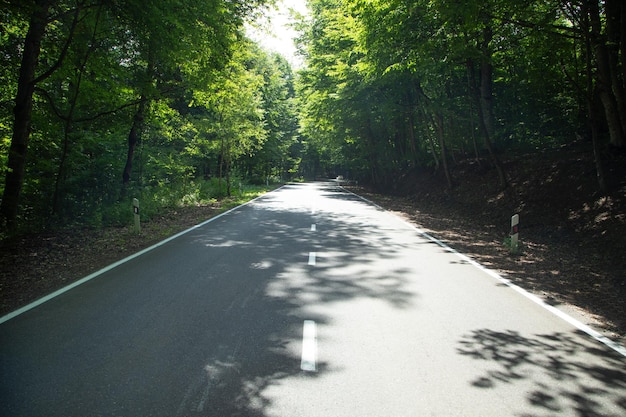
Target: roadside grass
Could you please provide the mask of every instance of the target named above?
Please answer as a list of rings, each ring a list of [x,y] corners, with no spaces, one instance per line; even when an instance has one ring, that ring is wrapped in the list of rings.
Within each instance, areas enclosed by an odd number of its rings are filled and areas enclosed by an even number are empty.
[[[156,218],[162,217],[181,209],[191,207],[210,207],[218,210],[218,214],[251,200],[282,185],[282,183],[272,183],[268,185],[256,185],[239,182],[236,186],[232,187],[230,196],[225,192],[223,184],[219,184],[215,179],[205,181],[191,182],[182,185],[160,184],[127,190],[124,197],[113,203],[102,207],[95,211],[93,215],[86,219],[85,225],[97,228],[108,227],[131,227],[133,223],[132,199],[137,198],[139,202],[141,222],[149,222]]]
[[[523,242],[519,241],[518,241],[516,245],[513,245],[511,236],[506,236],[503,241],[503,245],[508,251],[511,256],[518,256],[523,254],[524,252],[524,247]]]

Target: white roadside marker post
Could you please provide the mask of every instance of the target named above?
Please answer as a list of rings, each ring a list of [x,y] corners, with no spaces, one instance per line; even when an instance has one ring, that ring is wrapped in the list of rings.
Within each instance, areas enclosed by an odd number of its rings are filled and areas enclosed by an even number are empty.
[[[140,225],[139,204],[139,202],[137,198],[133,198],[132,207],[133,205],[134,221],[134,230],[136,233],[140,233],[141,229]]]
[[[511,250],[512,253],[517,253],[519,250],[519,214],[514,214],[511,219],[511,230],[510,234]]]

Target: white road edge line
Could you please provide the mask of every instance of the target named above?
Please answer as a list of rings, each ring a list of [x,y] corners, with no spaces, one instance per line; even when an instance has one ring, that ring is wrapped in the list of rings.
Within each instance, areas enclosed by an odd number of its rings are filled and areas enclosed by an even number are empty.
[[[317,361],[317,333],[315,320],[305,320],[303,324],[303,338],[302,347],[301,366],[301,370],[311,372],[315,372],[317,369],[316,365]]]
[[[316,252],[309,252],[308,263],[308,265],[312,265],[312,266],[316,265]]]
[[[416,231],[425,238],[435,243],[447,251],[454,254],[460,258],[486,273],[517,292],[560,318],[609,348],[626,357],[626,347],[616,342],[557,308],[546,303],[542,299],[513,283],[496,272],[487,268],[476,261],[450,247],[446,244],[409,222],[397,216],[394,216],[400,221]],[[346,192],[352,194],[381,210],[388,212],[388,211],[376,203],[346,189],[340,186]]]
[[[50,294],[39,299],[0,318],[0,325],[22,314],[75,288],[121,265],[134,259],[190,232],[248,205],[272,192],[279,190],[284,187],[280,187],[240,205],[230,209],[190,228],[180,232],[136,253],[114,263],[87,276],[77,281]]]

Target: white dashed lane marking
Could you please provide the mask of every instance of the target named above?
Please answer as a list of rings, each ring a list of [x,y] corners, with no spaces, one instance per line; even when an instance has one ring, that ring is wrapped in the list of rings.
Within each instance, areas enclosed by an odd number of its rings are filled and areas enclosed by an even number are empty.
[[[315,320],[305,320],[303,324],[303,341],[302,345],[301,368],[303,371],[314,372],[316,371],[317,354],[317,333]]]

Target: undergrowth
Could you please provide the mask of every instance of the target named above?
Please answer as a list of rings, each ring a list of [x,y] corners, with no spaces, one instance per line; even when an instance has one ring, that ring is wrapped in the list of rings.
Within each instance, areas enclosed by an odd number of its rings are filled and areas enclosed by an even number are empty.
[[[49,231],[73,228],[90,228],[99,229],[109,227],[123,227],[133,225],[134,215],[132,205],[133,198],[137,198],[139,202],[141,221],[145,222],[181,207],[199,206],[213,206],[228,209],[255,198],[280,184],[277,180],[263,184],[252,184],[236,179],[232,180],[230,194],[227,193],[225,180],[213,179],[208,180],[184,180],[173,182],[167,180],[145,184],[133,184],[106,195],[93,196],[88,199],[76,199],[68,198],[64,201],[63,210],[43,218],[33,215],[28,202],[24,202],[24,210],[20,217],[20,227],[11,233],[4,229],[0,229],[0,241],[14,237],[39,233],[45,230]]]
[[[188,206],[206,206],[219,204],[223,209],[228,209],[244,203],[276,187],[276,184],[262,185],[252,185],[238,182],[232,187],[230,197],[225,191],[225,183],[220,184],[215,178],[211,180],[192,181],[182,185],[175,186],[167,183],[150,186],[138,187],[126,191],[124,196],[112,204],[103,206],[92,215],[86,222],[90,226],[96,227],[119,226],[130,225],[133,221],[132,199],[137,198],[139,202],[141,221],[148,221],[152,218],[159,215],[168,210]]]

